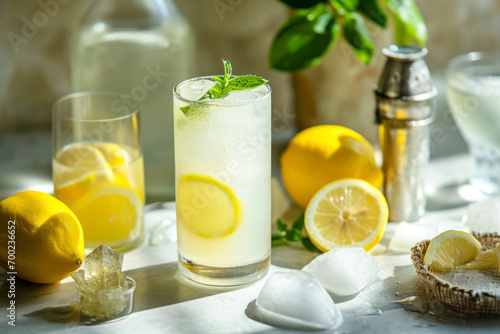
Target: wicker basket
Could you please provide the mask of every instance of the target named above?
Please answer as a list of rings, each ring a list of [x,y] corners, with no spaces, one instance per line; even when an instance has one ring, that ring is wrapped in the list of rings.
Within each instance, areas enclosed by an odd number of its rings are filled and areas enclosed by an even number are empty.
[[[425,240],[416,244],[412,249],[412,253],[411,257],[417,273],[425,288],[427,294],[430,299],[438,300],[453,310],[467,315],[475,317],[496,316],[500,315],[500,293],[496,292],[500,290],[500,275],[496,269],[494,273],[486,271],[480,274],[476,271],[462,272],[462,275],[485,275],[494,280],[494,284],[499,288],[494,293],[490,293],[457,285],[451,284],[442,278],[439,273],[435,273],[425,265],[423,263],[423,259],[427,250],[430,240]],[[479,241],[485,250],[494,248],[500,241],[500,235],[496,233],[481,234],[472,232],[472,233]],[[481,284],[480,281],[474,279],[477,284]]]

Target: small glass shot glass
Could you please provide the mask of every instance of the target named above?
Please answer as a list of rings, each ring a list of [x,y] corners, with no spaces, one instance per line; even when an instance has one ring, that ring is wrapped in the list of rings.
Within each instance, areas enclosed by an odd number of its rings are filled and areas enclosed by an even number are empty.
[[[134,294],[136,287],[136,283],[134,279],[127,277],[128,289],[124,291],[117,289],[105,289],[93,292],[90,292],[79,289],[78,284],[75,285],[77,289],[78,293],[79,306],[81,319],[85,321],[96,322],[100,322],[123,317],[133,312]]]

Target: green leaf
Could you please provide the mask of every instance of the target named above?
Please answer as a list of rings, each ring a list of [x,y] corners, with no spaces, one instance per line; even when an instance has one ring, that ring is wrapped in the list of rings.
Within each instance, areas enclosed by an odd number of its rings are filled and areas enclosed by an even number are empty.
[[[192,107],[192,105],[188,105],[184,107],[180,107],[180,109],[186,116],[189,113]]]
[[[285,233],[281,233],[279,234],[272,234],[272,246],[277,246],[283,244],[284,234]]]
[[[310,240],[310,239],[306,237],[307,238],[302,239],[302,244],[306,250],[317,253],[322,253]]]
[[[361,0],[358,4],[357,10],[363,14],[371,21],[384,28],[387,26],[387,15],[386,11],[381,8],[378,3],[378,0]]]
[[[300,10],[289,19],[278,33],[273,42],[270,49],[269,58],[270,66],[275,69],[285,71],[296,71],[305,69],[316,65],[329,49],[334,45],[338,38],[339,32],[339,26],[335,21],[335,17],[333,11],[322,4],[320,4],[310,10]]]
[[[220,98],[225,94],[223,94],[225,83],[223,82],[218,82],[204,94],[200,100],[208,98],[209,99],[216,99]]]
[[[224,68],[224,78],[223,82],[225,83],[224,87],[227,86],[227,82],[228,82],[232,74],[232,67],[229,61],[227,60],[223,60]]]
[[[420,45],[425,45],[428,35],[425,23],[414,1],[415,0],[383,0],[387,5],[395,20],[395,43],[402,45],[410,45],[414,40]]]
[[[288,230],[286,231],[286,235],[285,237],[287,241],[298,242],[296,241],[301,241],[304,237],[304,236],[301,231],[293,229],[292,230]]]
[[[212,79],[217,82],[224,84],[224,80],[220,77],[216,76],[213,76]]]
[[[366,31],[365,25],[363,19],[360,14],[354,13],[348,13],[345,17],[345,21],[343,27],[343,33],[346,40],[353,48],[354,53],[356,57],[366,64],[369,64],[374,54],[374,46],[369,37]]]
[[[234,78],[229,81],[225,90],[226,91],[228,92],[238,90],[244,90],[258,87],[268,82],[268,81],[260,77],[251,75],[242,75],[244,76],[239,76]]]
[[[288,230],[288,226],[287,223],[280,219],[278,219],[277,222],[277,227],[279,231],[286,232]]]
[[[301,214],[294,222],[292,226],[292,228],[297,230],[302,231],[302,230],[304,226],[304,214]]]
[[[320,3],[325,3],[329,0],[279,0],[282,2],[293,8],[309,8],[314,6]]]
[[[349,12],[353,12],[357,9],[358,3],[358,0],[332,0],[330,1],[333,7],[338,11],[341,16],[345,15],[345,13]],[[360,0],[359,2],[363,2],[365,0]]]
[[[217,99],[222,97],[232,91],[239,90],[244,90],[258,87],[263,84],[267,83],[268,81],[260,77],[252,75],[245,75],[236,77],[231,80],[232,70],[232,66],[228,60],[223,60],[224,70],[224,76],[223,78],[216,76],[212,77],[212,80],[218,82],[204,94],[199,100],[208,99]],[[182,111],[186,114],[186,111]]]

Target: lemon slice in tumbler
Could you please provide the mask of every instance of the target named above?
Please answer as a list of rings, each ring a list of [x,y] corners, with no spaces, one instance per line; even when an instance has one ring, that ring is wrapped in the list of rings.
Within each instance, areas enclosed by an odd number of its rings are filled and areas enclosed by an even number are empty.
[[[143,214],[142,209],[143,205],[135,191],[129,188],[115,185],[111,185],[96,189],[90,192],[80,199],[73,207],[73,211],[80,220],[86,240],[98,241],[102,243],[111,243],[124,240],[131,237],[131,234],[140,226],[140,222]]]
[[[209,238],[223,237],[232,234],[237,227],[240,217],[240,207],[234,191],[224,184],[208,176],[196,175],[184,175],[179,179],[176,201],[177,210],[182,224],[194,233],[202,237]]]
[[[58,153],[56,157],[57,167],[54,171],[54,182],[56,186],[55,193],[56,197],[66,203],[78,200],[92,187],[113,183],[115,178],[113,173],[105,158],[99,149],[90,145],[72,145]]]

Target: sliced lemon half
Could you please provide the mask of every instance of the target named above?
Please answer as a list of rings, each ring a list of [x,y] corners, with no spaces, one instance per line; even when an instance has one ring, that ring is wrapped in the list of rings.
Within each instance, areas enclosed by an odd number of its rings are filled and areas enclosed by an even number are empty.
[[[176,204],[181,223],[191,231],[199,236],[207,238],[215,238],[227,236],[233,233],[237,226],[240,219],[240,206],[234,191],[224,184],[208,176],[196,175],[185,175],[180,178],[177,189]]]
[[[115,185],[110,185],[92,191],[83,197],[72,207],[73,211],[80,221],[85,237],[85,241],[105,243],[111,243],[128,239],[134,231],[139,225],[142,219],[142,203],[135,191],[129,188]]]
[[[305,214],[305,228],[310,239],[317,248],[324,252],[328,251],[335,247],[362,247],[367,251],[374,247],[382,238],[388,219],[388,208],[386,200],[380,191],[365,181],[358,179],[343,179],[328,184],[319,190],[312,198],[307,207]]]
[[[482,247],[478,240],[472,235],[463,231],[449,230],[434,237],[430,242],[424,257],[423,263],[429,266],[432,270],[440,272],[451,270],[458,266],[472,261],[481,251]]]

